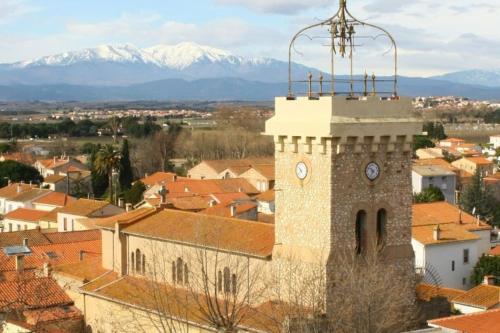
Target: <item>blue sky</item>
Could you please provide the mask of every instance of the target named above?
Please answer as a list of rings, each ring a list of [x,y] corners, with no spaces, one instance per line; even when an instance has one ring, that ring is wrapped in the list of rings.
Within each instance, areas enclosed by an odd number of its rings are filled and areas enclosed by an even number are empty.
[[[199,0],[193,1],[149,0],[0,0],[0,62],[12,62],[105,44],[119,44],[130,43],[142,48],[162,43],[173,44],[184,41],[191,41],[228,50],[239,55],[272,57],[286,60],[288,39],[301,27],[330,16],[337,5],[337,0]],[[473,68],[500,68],[500,39],[498,18],[500,14],[500,0],[477,1],[463,0],[349,0],[348,5],[356,16],[382,25],[392,32],[399,42],[401,74],[422,76]],[[297,61],[318,67],[325,67],[328,59],[315,52]],[[374,62],[370,66],[383,71],[384,66]]]

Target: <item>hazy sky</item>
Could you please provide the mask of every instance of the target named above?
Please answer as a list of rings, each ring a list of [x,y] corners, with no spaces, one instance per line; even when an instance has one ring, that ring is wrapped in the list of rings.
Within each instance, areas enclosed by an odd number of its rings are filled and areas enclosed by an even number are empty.
[[[339,3],[335,0],[131,0],[0,0],[0,62],[12,62],[105,44],[118,44],[131,43],[139,47],[146,47],[162,43],[171,44],[184,41],[191,41],[228,50],[238,55],[271,57],[286,60],[289,39],[300,27],[330,17]],[[500,68],[500,0],[348,0],[348,5],[355,16],[381,25],[393,33],[398,42],[400,53],[400,72],[405,75],[422,76],[473,68]],[[327,59],[315,53],[296,60],[317,67],[325,67]]]

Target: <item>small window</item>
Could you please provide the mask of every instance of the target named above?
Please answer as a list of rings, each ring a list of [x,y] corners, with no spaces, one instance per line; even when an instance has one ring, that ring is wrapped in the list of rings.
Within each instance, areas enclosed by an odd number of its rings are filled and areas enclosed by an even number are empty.
[[[135,268],[134,270],[135,266],[135,259],[134,252],[131,252],[131,260],[130,262],[131,272],[134,272]]]
[[[142,274],[145,274],[146,272],[146,259],[144,253],[142,256]]]
[[[138,249],[136,249],[136,256],[135,271],[138,273],[142,272],[141,271],[141,251]]]
[[[187,264],[184,264],[184,284],[188,284],[189,282],[189,273]]]
[[[455,261],[452,261],[451,266],[451,270],[454,271],[455,271]]]
[[[13,230],[12,231],[13,227],[11,222],[10,224],[9,222],[8,227],[9,232],[12,232]]]
[[[228,267],[225,267],[224,270],[224,291],[225,293],[229,293],[231,291],[230,286],[231,281],[230,280],[230,271]]]
[[[176,265],[175,261],[172,261],[172,279],[173,283],[176,283]]]
[[[180,257],[179,259],[178,257],[176,265],[177,271],[177,276],[176,278],[177,282],[182,284],[183,280],[183,261]]]
[[[222,292],[222,284],[223,282],[222,277],[222,273],[220,270],[218,273],[217,284],[217,288],[219,292]]]
[[[231,284],[232,288],[232,293],[235,295],[237,291],[237,279],[236,274],[232,274]]]
[[[469,249],[464,249],[463,252],[463,262],[464,264],[468,264],[469,262]]]
[[[464,277],[462,280],[462,284],[465,286],[467,283],[467,278]]]
[[[67,217],[63,218],[63,231],[67,231],[67,218],[65,218]]]
[[[18,223],[17,225],[17,231],[20,231],[21,229],[21,227]]]

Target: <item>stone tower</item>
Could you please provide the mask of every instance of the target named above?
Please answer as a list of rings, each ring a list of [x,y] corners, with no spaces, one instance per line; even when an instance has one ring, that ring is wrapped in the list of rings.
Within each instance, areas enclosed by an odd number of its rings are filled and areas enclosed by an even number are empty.
[[[288,96],[275,99],[275,116],[266,122],[266,134],[274,137],[275,146],[276,192],[275,243],[273,261],[287,258],[306,263],[319,262],[326,267],[335,253],[351,251],[361,254],[373,248],[381,248],[386,259],[410,273],[413,268],[413,253],[411,245],[412,201],[411,170],[412,146],[414,136],[422,132],[422,124],[412,114],[411,99],[398,96],[396,91],[397,73],[393,75],[394,91],[388,94],[377,93],[375,75],[370,81],[366,75],[357,83],[351,71],[351,82],[347,84],[348,92],[343,95],[335,91],[335,77],[325,82],[322,74],[317,82],[313,82],[311,74],[308,79],[300,82],[307,84],[307,95],[302,97],[292,91],[293,80],[290,74],[290,91]],[[341,0],[341,8],[335,17],[313,27],[327,26],[336,47],[336,53],[332,53],[332,65],[336,56],[342,55],[342,50],[352,60],[349,45],[353,46],[353,41],[342,39],[341,31],[354,31],[358,26],[355,19],[350,19],[343,0]],[[324,85],[331,85],[331,90],[327,94],[323,90]],[[364,83],[364,89],[354,90]],[[318,87],[319,92],[313,92],[313,87]],[[368,84],[373,85],[368,93]]]

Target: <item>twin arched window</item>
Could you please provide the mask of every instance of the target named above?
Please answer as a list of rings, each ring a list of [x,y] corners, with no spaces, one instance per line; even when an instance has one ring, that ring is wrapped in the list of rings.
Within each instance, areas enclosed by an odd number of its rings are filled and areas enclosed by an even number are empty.
[[[357,213],[356,218],[355,230],[356,246],[356,253],[361,254],[366,253],[369,237],[368,228],[367,215],[366,211],[362,210]],[[387,212],[384,208],[377,211],[376,230],[376,243],[379,248],[385,245],[386,238],[387,216]]]

